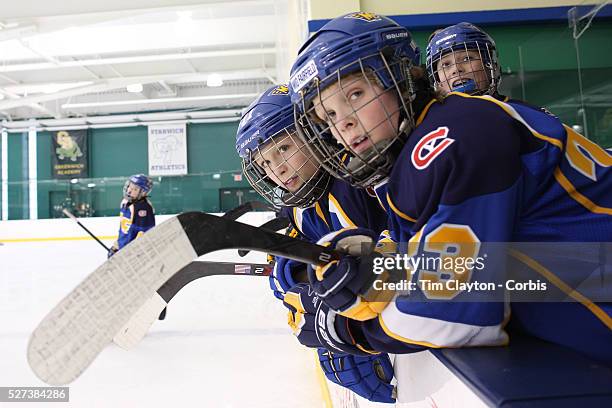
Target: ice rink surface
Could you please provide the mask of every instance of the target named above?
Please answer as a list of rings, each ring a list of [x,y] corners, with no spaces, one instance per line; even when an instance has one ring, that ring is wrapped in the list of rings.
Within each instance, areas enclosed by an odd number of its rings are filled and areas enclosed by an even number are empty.
[[[301,347],[288,329],[284,306],[271,295],[267,278],[254,276],[214,276],[195,280],[178,293],[169,305],[166,320],[155,322],[146,338],[134,350],[126,351],[112,344],[106,348],[80,378],[70,384],[70,403],[57,403],[52,406],[89,407],[245,407],[321,407],[323,402],[315,371],[316,359],[314,352]],[[87,275],[106,259],[106,253],[95,241],[5,242],[0,249],[0,386],[46,386],[31,372],[26,359],[28,336],[45,315]],[[245,262],[233,250],[210,254],[206,259]],[[248,260],[261,263],[265,257],[260,254],[250,254]],[[18,406],[40,406],[40,403],[22,403]]]

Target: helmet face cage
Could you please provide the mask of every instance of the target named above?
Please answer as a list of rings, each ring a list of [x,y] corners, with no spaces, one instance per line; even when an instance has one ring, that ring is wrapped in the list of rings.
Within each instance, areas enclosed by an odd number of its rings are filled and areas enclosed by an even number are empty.
[[[257,146],[254,150],[249,152],[249,156],[242,161],[243,172],[251,186],[270,203],[276,207],[285,206],[298,206],[302,207],[314,204],[326,191],[330,180],[329,174],[322,170],[319,162],[307,147],[305,141],[299,137],[294,128],[284,128]]]
[[[152,189],[153,184],[151,180],[146,176],[142,174],[139,174],[128,177],[130,178],[125,182],[123,189],[123,196],[126,200],[131,201],[136,201],[141,199],[148,195],[148,194]],[[130,186],[138,187],[138,192],[135,197],[129,195],[128,190]]]
[[[297,129],[308,142],[308,146],[321,161],[324,168],[336,177],[343,179],[351,184],[365,188],[375,185],[389,174],[394,161],[390,151],[404,142],[404,131],[414,128],[414,114],[411,104],[415,91],[409,71],[412,65],[408,58],[386,57],[384,51],[380,51],[358,59],[354,62],[342,67],[324,78],[314,80],[312,84],[300,91],[301,98],[295,108]],[[355,91],[361,92],[361,97],[355,97]]]
[[[462,43],[447,50],[431,60],[431,65],[427,67],[430,80],[436,90],[447,92],[455,91],[467,93],[473,95],[496,94],[500,77],[496,51],[487,44],[477,43]]]
[[[472,24],[463,22],[440,30],[433,34],[427,47],[426,66],[430,81],[436,90],[444,92],[461,92],[473,95],[495,95],[501,80],[501,75],[498,56],[494,41],[488,34]]]

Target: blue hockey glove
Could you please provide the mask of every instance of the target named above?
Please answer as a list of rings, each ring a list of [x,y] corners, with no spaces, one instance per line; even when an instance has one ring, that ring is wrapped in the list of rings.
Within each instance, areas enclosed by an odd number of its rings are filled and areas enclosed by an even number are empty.
[[[316,335],[314,320],[317,308],[320,301],[313,293],[310,285],[301,283],[296,285],[285,292],[283,303],[289,309],[288,316],[288,324],[300,343],[308,347],[321,347],[321,344]]]
[[[394,403],[396,398],[396,392],[395,387],[391,385],[391,381],[394,375],[394,371],[389,356],[385,353],[366,356],[358,356],[340,353],[335,353],[321,348],[317,350],[321,367],[325,375],[329,380],[354,392],[370,401],[386,403]]]
[[[346,317],[338,315],[322,302],[314,293],[309,284],[300,283],[286,292],[283,303],[289,309],[288,318],[288,323],[300,343],[308,347],[322,347],[333,351],[361,355],[368,355],[372,354],[357,346],[353,340]]]
[[[374,318],[385,308],[394,294],[388,291],[371,291],[373,281],[378,277],[373,273],[372,264],[374,258],[384,256],[372,251],[378,235],[369,229],[353,227],[330,233],[320,239],[318,244],[341,250],[349,254],[343,257],[338,261],[332,261],[323,266],[309,267],[308,278],[317,296],[328,306],[333,310],[349,318],[362,321]]]
[[[305,273],[307,266],[306,264],[286,258],[280,257],[274,257],[274,266],[272,274],[269,277],[269,283],[271,288],[278,299],[283,300],[285,292],[295,285],[297,282],[297,277],[301,274]]]

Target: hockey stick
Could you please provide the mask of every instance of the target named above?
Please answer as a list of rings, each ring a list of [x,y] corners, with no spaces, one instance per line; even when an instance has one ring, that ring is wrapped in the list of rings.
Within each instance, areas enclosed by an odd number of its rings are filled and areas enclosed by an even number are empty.
[[[239,274],[231,269],[235,264],[243,273],[269,276],[273,267],[268,265],[252,265],[219,263],[194,261],[179,271],[154,294],[130,319],[117,333],[113,338],[113,342],[123,349],[130,350],[140,343],[156,320],[164,320],[169,302],[180,289],[193,280],[203,277],[221,274]],[[263,224],[260,228],[277,230],[287,226],[288,218],[275,218]],[[247,203],[225,214],[222,218],[229,218],[228,215],[239,217],[240,210],[247,211],[254,208]],[[250,251],[238,250],[241,257]],[[246,266],[254,270],[250,273],[245,270]]]
[[[103,247],[105,248],[107,252],[110,252],[110,249],[88,229],[78,220],[76,216],[74,216],[71,212],[64,208],[62,211],[66,216],[74,221],[84,230]]]
[[[194,261],[184,267],[159,288],[155,294],[132,316],[128,322],[113,338],[113,342],[122,348],[128,350],[134,348],[144,337],[152,325],[165,310],[169,302],[181,289],[194,280],[204,277],[222,275],[268,276],[272,271],[272,266],[265,264],[242,264],[219,262]]]
[[[288,218],[284,217],[277,217],[261,225],[260,228],[269,229],[267,230],[276,231],[288,227],[290,222]],[[237,254],[242,257],[246,256],[250,252],[249,250],[239,249]]]
[[[222,266],[218,263],[213,263],[199,262],[195,261],[185,267],[176,273],[160,290],[169,284],[176,290],[170,297],[164,296],[163,292],[157,292],[146,302],[139,309],[119,331],[113,336],[113,342],[122,348],[128,350],[134,348],[144,337],[150,328],[156,320],[164,320],[166,315],[168,303],[173,296],[185,285],[195,279],[218,274],[232,274],[234,264],[227,264]],[[226,212],[222,217],[231,220],[236,220],[246,213],[256,209],[263,210],[273,210],[273,207],[265,203],[258,201],[251,201],[238,206]]]
[[[255,210],[264,210],[273,211],[274,209],[271,205],[258,201],[251,201],[238,206],[226,212],[222,217],[227,218],[232,220],[236,220],[246,213]],[[108,252],[111,250],[87,228],[79,221],[77,217],[72,214],[71,212],[64,208],[62,211],[66,216],[74,221],[94,239]]]
[[[49,313],[32,333],[28,346],[27,356],[30,367],[39,378],[49,384],[58,385],[70,383],[84,371],[137,310],[167,281],[188,264],[198,257],[217,250],[242,248],[269,253],[307,263],[320,265],[341,257],[341,253],[318,245],[205,213],[188,212],[169,219],[150,230],[140,238],[133,241],[99,267],[71,292]]]
[[[195,261],[185,267],[166,282],[157,292],[163,299],[167,303],[185,286],[191,282],[202,277],[222,275],[266,276],[270,275],[273,269],[271,265],[265,264],[248,264],[217,262]]]
[[[271,211],[275,209],[269,204],[259,201],[250,201],[231,209],[225,213],[222,217],[234,220],[251,211],[256,210],[267,210]],[[87,228],[69,211],[66,209],[61,210],[66,216],[74,221],[93,238],[108,252],[111,250]],[[165,309],[159,311],[165,315]]]

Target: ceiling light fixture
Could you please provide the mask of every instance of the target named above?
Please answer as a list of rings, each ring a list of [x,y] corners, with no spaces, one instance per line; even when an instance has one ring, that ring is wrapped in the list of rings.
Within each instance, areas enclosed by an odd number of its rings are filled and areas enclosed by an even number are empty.
[[[135,83],[137,84],[130,84],[126,86],[126,88],[127,92],[134,93],[139,93],[143,91],[143,85],[139,83]]]
[[[208,87],[219,87],[223,85],[223,80],[221,76],[221,75],[215,73],[208,75],[207,81],[206,83]]]

